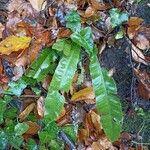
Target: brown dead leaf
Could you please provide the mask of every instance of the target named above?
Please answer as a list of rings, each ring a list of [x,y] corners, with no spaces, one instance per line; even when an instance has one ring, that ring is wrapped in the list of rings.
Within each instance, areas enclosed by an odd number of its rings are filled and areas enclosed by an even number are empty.
[[[134,39],[133,38],[136,34],[141,26],[141,24],[142,24],[144,20],[142,18],[136,17],[131,17],[128,22],[128,28],[127,32],[130,39]]]
[[[45,0],[29,0],[29,1],[34,9],[38,11],[42,10],[42,5],[43,5]]]
[[[85,14],[86,19],[87,18],[93,16],[95,14],[95,10],[90,6],[86,9]]]
[[[36,122],[28,121],[24,123],[28,124],[26,125],[29,125],[29,129],[25,132],[25,134],[29,134],[33,135],[38,134],[39,129],[40,131],[40,127]]]
[[[35,107],[35,103],[33,103],[31,104],[25,108],[26,109],[19,114],[20,121],[23,121],[30,113],[34,108]]]
[[[68,29],[64,28],[60,28],[58,34],[58,38],[62,38],[69,37],[71,35],[71,31]]]
[[[94,99],[95,97],[93,90],[93,88],[92,87],[88,87],[86,88],[81,90],[77,92],[72,96],[71,101],[77,102],[78,101],[89,99]]]
[[[100,123],[100,116],[93,111],[90,112],[91,120],[93,124],[94,129],[98,132],[101,132],[102,128],[101,124]]]
[[[96,10],[103,11],[101,10],[106,10],[111,7],[107,4],[103,4],[105,3],[100,2],[97,0],[90,0],[90,4],[91,4],[93,9]]]
[[[150,45],[150,43],[148,39],[143,35],[142,34],[138,34],[135,38],[135,42],[137,47],[143,50],[148,49],[149,49]]]
[[[93,150],[105,150],[109,149],[110,150],[114,150],[114,148],[112,144],[107,138],[106,136],[102,138],[96,142],[93,142],[91,146]]]
[[[139,81],[138,88],[138,92],[141,97],[147,100],[150,100],[150,75],[145,71],[147,70],[142,71],[135,69],[134,71],[136,75],[137,76]]]
[[[42,118],[44,117],[44,97],[41,96],[37,101],[37,112],[39,117]]]
[[[80,142],[86,144],[84,145],[89,145],[88,139],[89,137],[89,130],[87,129],[82,128],[80,129],[79,130],[78,135],[78,139]]]
[[[132,49],[131,53],[132,51],[132,56],[135,61],[141,63],[145,64],[146,66],[148,64],[147,61],[146,57],[144,55],[138,48],[133,45],[132,44]]]
[[[0,38],[2,38],[2,34],[4,29],[6,28],[0,23]]]
[[[8,37],[4,40],[0,42],[0,54],[4,54],[8,55],[13,52],[20,51],[18,50],[23,50],[29,47],[30,41],[31,43],[31,38],[29,37],[20,37],[14,36],[10,36]]]

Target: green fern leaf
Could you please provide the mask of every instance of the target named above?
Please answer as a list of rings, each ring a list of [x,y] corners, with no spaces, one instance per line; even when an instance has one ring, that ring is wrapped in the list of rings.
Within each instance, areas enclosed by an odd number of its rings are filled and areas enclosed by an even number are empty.
[[[117,90],[114,80],[110,77],[109,77],[107,72],[106,70],[102,70],[102,68],[100,67],[98,59],[95,53],[92,54],[90,61],[91,59],[90,66],[90,72],[92,79],[93,86],[96,98],[96,104],[97,110],[101,117],[101,121],[104,131],[110,140],[113,141],[117,140],[119,136],[121,131],[122,121],[122,112],[121,105],[119,101],[119,98],[116,96]]]
[[[80,51],[80,47],[75,44],[76,43],[71,43],[71,49],[70,53],[68,57],[66,56],[63,57],[60,61],[57,67],[53,76],[53,78],[50,85],[49,90],[53,90],[55,91],[60,90],[69,91],[73,77],[75,73],[77,66],[77,64],[79,60]]]

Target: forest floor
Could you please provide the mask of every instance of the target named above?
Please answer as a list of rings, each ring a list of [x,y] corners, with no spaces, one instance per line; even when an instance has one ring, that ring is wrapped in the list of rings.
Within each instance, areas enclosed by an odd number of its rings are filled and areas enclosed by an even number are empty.
[[[120,1],[116,0],[76,0],[60,0],[56,1],[48,0],[44,2],[44,0],[0,0],[0,94],[0,128],[0,150],[19,149],[38,149],[42,150],[53,149],[62,149],[71,150],[75,149],[82,150],[104,150],[108,149],[135,150],[146,150],[150,149],[150,0],[124,0]],[[68,39],[76,27],[66,27],[66,21],[65,16],[73,10],[77,11],[81,19],[81,23],[82,27],[90,27],[92,31],[92,37],[98,49],[98,57],[100,65],[108,71],[109,75],[113,77],[117,86],[117,93],[121,103],[123,112],[123,121],[122,130],[119,137],[114,141],[110,142],[109,134],[102,128],[98,127],[101,122],[97,121],[99,117],[98,109],[97,98],[93,96],[93,89],[91,92],[92,83],[89,69],[90,59],[87,52],[81,42],[80,46],[82,47],[81,55],[84,56],[78,62],[77,70],[73,77],[69,92],[59,88],[58,93],[66,99],[63,105],[56,102],[54,108],[56,112],[51,112],[58,117],[52,117],[55,123],[45,127],[48,122],[42,120],[44,117],[44,101],[49,92],[48,86],[52,87],[53,81],[56,73],[55,69],[64,54],[68,55],[69,52],[62,50],[55,49],[59,52],[48,59],[52,65],[43,70],[41,69],[47,58],[42,49],[50,47],[59,39],[64,38]],[[18,37],[25,37],[25,39],[19,41]],[[66,79],[62,77],[66,82],[70,78],[66,76]],[[63,83],[66,90],[68,84]],[[44,57],[39,57],[42,51]],[[65,45],[58,45],[60,49]],[[33,72],[38,69],[35,75]],[[59,132],[59,141],[58,138],[57,132]],[[66,75],[67,70],[62,76]],[[34,83],[30,80],[35,79]],[[63,110],[59,110],[62,106]],[[16,140],[12,140],[15,136]],[[60,82],[55,82],[55,85]],[[15,131],[20,129],[20,132]],[[5,96],[12,96],[8,98]]]

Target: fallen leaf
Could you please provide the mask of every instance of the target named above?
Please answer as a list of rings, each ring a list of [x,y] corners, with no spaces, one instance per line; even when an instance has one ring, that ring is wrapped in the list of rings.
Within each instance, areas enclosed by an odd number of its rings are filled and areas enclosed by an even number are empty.
[[[19,114],[20,121],[23,121],[30,113],[34,108],[35,107],[35,103],[33,103],[31,104],[25,108],[26,109]]]
[[[90,6],[86,9],[84,17],[88,17],[86,18],[93,16],[95,14],[95,10],[91,7]]]
[[[146,65],[147,65],[147,61],[145,56],[144,55],[138,48],[133,45],[132,44],[132,49],[131,53],[132,51],[132,56],[135,61],[141,63],[145,64]]]
[[[29,134],[33,135],[37,134],[40,129],[40,127],[36,122],[28,121],[26,122],[25,122],[29,127],[29,128],[25,133],[25,134]]]
[[[45,0],[29,0],[29,1],[34,9],[38,11],[41,11],[42,9],[42,5],[43,5]]]
[[[136,46],[141,49],[143,49],[141,50],[149,49],[150,45],[150,43],[148,39],[143,35],[142,34],[138,34],[135,38]]]
[[[134,39],[133,38],[136,34],[141,26],[141,24],[142,24],[144,20],[142,18],[136,17],[131,17],[128,21],[128,27],[127,32],[130,39]]]
[[[87,129],[82,128],[80,129],[79,130],[78,135],[78,139],[80,142],[86,144],[84,145],[89,145],[88,139],[89,137],[89,133]]]
[[[37,112],[39,117],[42,118],[44,117],[44,97],[41,96],[37,101]]]
[[[138,88],[138,92],[141,97],[147,100],[150,100],[150,75],[145,71],[147,70],[142,71],[135,69],[134,70],[134,71],[136,75],[137,76],[139,81]]]
[[[99,0],[90,0],[91,6],[92,4],[93,9],[103,11],[101,10],[106,10],[111,7],[110,6],[110,5],[102,3],[103,2],[99,2]]]
[[[2,41],[0,43],[0,54],[4,54],[8,55],[13,52],[20,51],[18,50],[23,50],[29,47],[30,41],[31,43],[31,38],[29,37],[20,37],[14,36],[10,36],[8,37]]]
[[[96,142],[93,142],[91,146],[93,150],[105,150],[109,149],[110,150],[114,150],[114,148],[112,144],[107,138],[108,137],[102,137],[101,139]]]
[[[0,38],[2,38],[2,34],[4,29],[6,28],[0,23]]]
[[[33,8],[30,3],[24,0],[11,0],[8,5],[8,10],[9,12],[13,12],[17,11],[19,16],[22,18],[29,17],[33,17],[37,16],[36,12]]]
[[[92,124],[93,122],[93,126],[96,131],[97,132],[101,132],[102,128],[101,124],[100,123],[100,116],[93,111],[90,112],[90,113]]]
[[[88,88],[83,89],[75,93],[74,94],[71,99],[71,101],[77,102],[75,101],[80,101],[88,99],[94,99],[95,97],[93,90],[93,88],[92,87],[88,87]]]

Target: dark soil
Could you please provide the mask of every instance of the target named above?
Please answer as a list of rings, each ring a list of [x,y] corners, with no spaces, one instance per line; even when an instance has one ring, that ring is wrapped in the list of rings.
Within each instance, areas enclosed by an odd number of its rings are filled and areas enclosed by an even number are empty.
[[[145,145],[150,145],[150,115],[148,115],[150,110],[150,101],[145,100],[139,97],[137,92],[136,89],[136,84],[137,82],[135,77],[133,73],[132,72],[132,67],[131,62],[135,65],[137,65],[130,59],[130,55],[129,50],[130,46],[126,39],[124,37],[124,39],[117,41],[114,47],[109,48],[109,47],[106,48],[100,57],[100,61],[101,65],[109,70],[113,68],[115,72],[113,76],[117,84],[118,91],[118,95],[119,95],[122,101],[122,105],[125,113],[124,124],[123,130],[128,132],[132,134],[133,136],[133,144],[145,143]],[[134,16],[137,16],[143,18],[145,24],[150,24],[150,8],[146,5],[150,0],[147,0],[135,6],[132,6],[133,11],[132,10],[130,10],[135,13]],[[138,110],[141,109],[144,113],[143,115],[139,114],[139,112],[134,110]],[[148,72],[150,68],[147,67],[147,66],[142,66],[142,67],[147,69]],[[131,98],[131,94],[135,96]],[[133,91],[130,89],[134,89]]]

